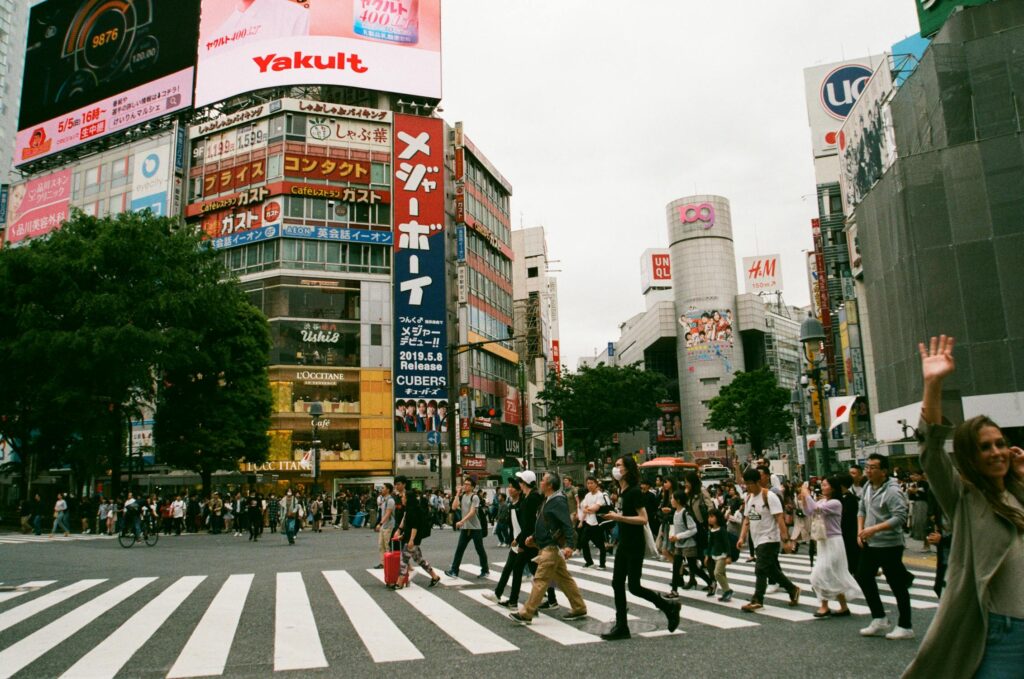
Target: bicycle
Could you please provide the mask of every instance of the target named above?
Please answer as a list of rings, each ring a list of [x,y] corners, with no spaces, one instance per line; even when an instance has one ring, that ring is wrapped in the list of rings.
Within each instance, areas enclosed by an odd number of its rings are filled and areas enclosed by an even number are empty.
[[[133,522],[126,518],[121,532],[118,536],[118,541],[122,548],[130,548],[141,538],[147,546],[151,547],[157,544],[159,537],[157,523],[154,516],[147,511],[140,520],[141,533],[137,535],[134,531],[134,527]]]

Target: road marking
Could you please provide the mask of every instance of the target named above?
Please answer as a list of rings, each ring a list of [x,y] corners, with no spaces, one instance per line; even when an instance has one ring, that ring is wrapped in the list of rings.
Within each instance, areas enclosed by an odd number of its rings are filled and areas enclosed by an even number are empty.
[[[200,621],[168,674],[166,679],[181,679],[189,677],[216,676],[223,674],[247,596],[254,578],[254,574],[236,574],[229,577],[222,586]]]
[[[23,621],[36,614],[62,602],[94,586],[107,581],[104,579],[82,580],[44,595],[0,614],[0,631],[5,630]],[[17,592],[12,594],[19,595],[27,592]],[[38,581],[40,582],[51,583],[55,581]],[[34,583],[27,583],[27,586]]]
[[[412,642],[407,638],[390,618],[347,571],[324,571],[323,575],[349,618],[353,626],[373,660],[378,663],[420,659],[424,657]]]
[[[542,614],[538,614],[532,619],[532,623],[527,627],[534,632],[565,646],[570,646],[593,643],[601,641],[600,637],[582,631],[573,626]],[[499,606],[487,600],[483,595],[488,591],[481,589],[462,589],[461,593],[503,616],[510,626],[518,624],[508,618],[511,611],[507,608]]]
[[[4,602],[21,596],[35,590],[48,586],[57,582],[54,580],[40,580],[27,582],[10,591],[0,592],[0,602]]]
[[[155,581],[156,577],[132,578],[131,579],[80,606],[0,652],[0,679],[7,679],[12,676],[50,650],[56,647],[96,619],[149,584]]]
[[[475,655],[513,651],[518,651],[518,647],[478,623],[458,609],[420,587],[413,586],[398,591],[399,596],[415,608],[466,650]],[[383,583],[383,574],[370,569],[370,573]]]
[[[277,574],[276,583],[274,661],[274,671],[322,668],[328,667],[301,572],[283,572]]]
[[[687,621],[696,622],[721,629],[735,629],[743,627],[757,626],[753,621],[734,618],[691,606],[681,605],[680,612],[681,618]],[[586,569],[573,565],[569,565],[569,570],[575,573],[586,574],[590,577],[598,578],[609,581],[614,577],[612,573],[604,571],[586,573],[593,569]],[[657,609],[654,605],[646,600],[634,596],[627,591],[627,600],[648,608]],[[643,577],[640,582],[642,586],[655,591],[664,587],[664,583],[659,583]],[[614,591],[610,586],[594,585],[600,589],[599,593],[614,597]],[[708,603],[722,603],[715,601],[708,601]]]
[[[586,605],[589,617],[601,622],[615,622],[616,618],[616,614],[613,608],[584,599]],[[567,597],[561,590],[556,588],[556,599],[561,606],[565,607],[566,612],[570,609],[570,604]],[[492,571],[487,578],[497,583],[501,576]],[[470,569],[478,569],[472,572],[477,572],[479,567],[477,566],[464,565],[463,568]],[[631,620],[639,619],[634,615],[628,614],[626,619]],[[527,587],[521,595],[525,593],[528,597],[531,588]]]
[[[113,679],[136,653],[205,579],[204,576],[186,576],[179,579],[153,599],[64,673],[60,679]]]

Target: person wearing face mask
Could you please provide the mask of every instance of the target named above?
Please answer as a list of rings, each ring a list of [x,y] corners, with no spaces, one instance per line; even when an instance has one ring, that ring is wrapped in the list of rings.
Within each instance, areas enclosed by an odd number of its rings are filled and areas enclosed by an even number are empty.
[[[680,603],[667,601],[657,594],[641,585],[642,572],[645,549],[644,525],[649,521],[639,485],[639,469],[631,455],[624,455],[615,462],[612,472],[613,477],[620,485],[621,510],[606,513],[603,519],[615,521],[619,527],[619,543],[617,548],[612,580],[616,613],[616,620],[612,630],[600,636],[606,640],[630,639],[630,631],[627,624],[627,602],[626,598],[627,580],[629,592],[650,602],[666,615],[669,632],[673,632],[678,628],[680,617]]]
[[[290,546],[295,544],[295,538],[298,528],[298,514],[299,504],[291,489],[288,489],[285,496],[280,503],[280,507],[284,517],[284,532]]]

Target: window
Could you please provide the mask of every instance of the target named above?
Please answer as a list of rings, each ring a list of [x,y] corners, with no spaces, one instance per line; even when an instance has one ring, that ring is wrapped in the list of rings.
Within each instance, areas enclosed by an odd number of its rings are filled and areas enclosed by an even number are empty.
[[[528,278],[535,278],[539,276],[539,271],[538,267],[528,267],[527,272]]]
[[[286,116],[286,138],[290,140],[305,141],[306,135],[306,116],[302,114],[287,113]]]
[[[126,157],[121,159],[116,160],[111,163],[111,187],[117,187],[127,185],[129,178],[129,159]]]
[[[370,329],[370,344],[373,346],[382,346],[382,325],[378,324],[371,324]]]
[[[843,210],[842,206],[842,202],[840,194],[836,193],[829,193],[829,202],[830,214],[837,214],[842,213]]]
[[[85,180],[84,195],[92,195],[99,192],[101,176],[101,168],[97,166],[85,170]]]

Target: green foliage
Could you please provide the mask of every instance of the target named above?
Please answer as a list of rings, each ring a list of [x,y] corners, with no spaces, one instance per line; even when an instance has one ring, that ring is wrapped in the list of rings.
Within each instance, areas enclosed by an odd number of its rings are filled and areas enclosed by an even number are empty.
[[[770,448],[791,435],[790,425],[791,417],[787,410],[790,394],[778,385],[775,375],[765,368],[757,371],[736,373],[732,382],[721,389],[719,395],[709,402],[710,417],[708,421],[711,429],[728,432],[735,438],[749,443],[755,454],[760,455],[765,449]]]
[[[547,408],[549,425],[558,417],[562,420],[571,446],[575,441],[585,452],[594,452],[603,445],[610,443],[615,433],[636,430],[661,414],[656,404],[667,400],[666,379],[658,373],[644,371],[635,366],[623,367],[600,365],[592,368],[582,367],[578,373],[565,372],[560,376],[550,375],[546,387],[538,396]]]
[[[0,366],[0,434],[13,440],[28,471],[59,463],[69,463],[79,478],[112,469],[117,487],[127,416],[138,414],[141,405],[154,403],[163,374],[169,370],[188,371],[223,365],[223,348],[206,343],[215,327],[219,338],[231,336],[240,345],[248,341],[261,350],[238,370],[254,371],[265,392],[266,409],[251,414],[262,424],[269,415],[269,386],[266,382],[266,320],[255,320],[236,284],[223,280],[226,273],[218,256],[175,220],[131,213],[96,219],[77,212],[58,232],[21,248],[0,250],[0,352],[6,357]],[[227,423],[221,434],[229,438],[248,422]],[[251,452],[258,459],[267,453],[257,442]]]

